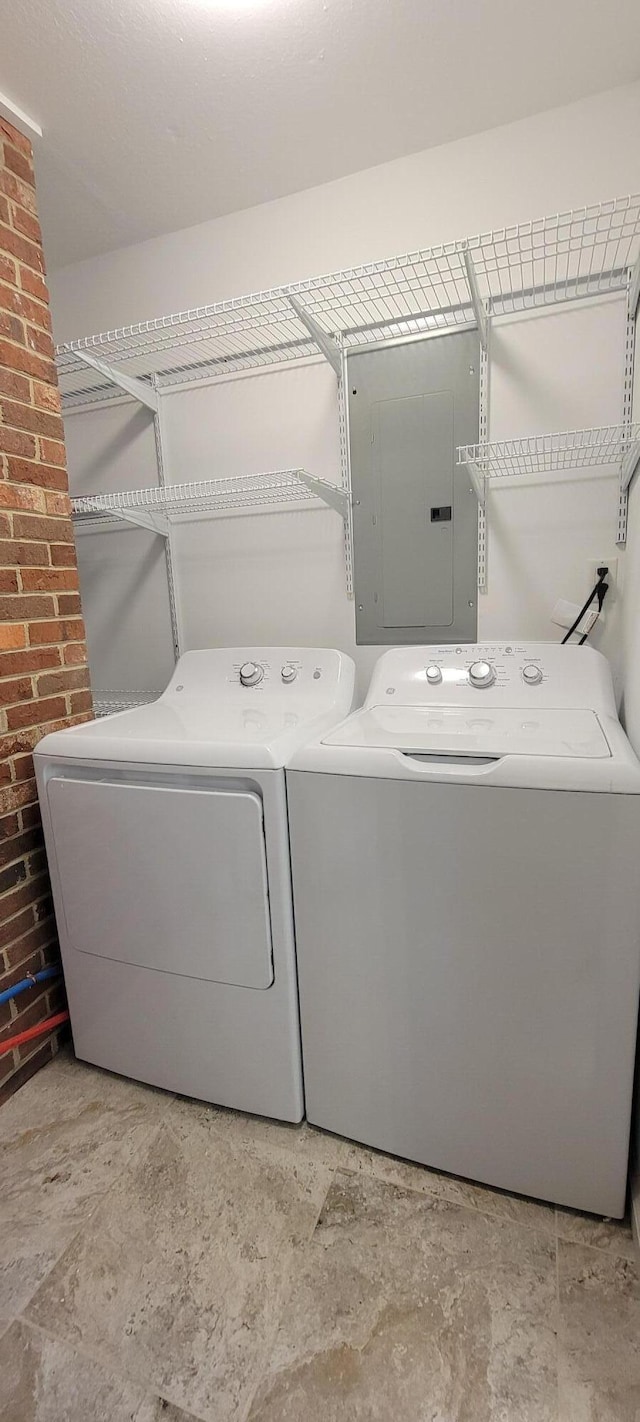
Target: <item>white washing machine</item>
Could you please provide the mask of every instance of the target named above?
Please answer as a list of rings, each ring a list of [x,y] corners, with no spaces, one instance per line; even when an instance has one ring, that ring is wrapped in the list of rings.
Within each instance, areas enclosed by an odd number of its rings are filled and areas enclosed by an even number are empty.
[[[287,772],[307,1116],[315,1124],[385,1151],[495,1186],[614,1217],[624,1212],[640,964],[640,766],[618,721],[608,664],[589,647],[502,643],[486,646],[406,648],[389,651],[378,660],[364,708],[293,757]]]
[[[75,1049],[79,1057],[130,1077],[219,1104],[296,1122],[304,1115],[284,763],[296,747],[346,716],[353,702],[354,664],[336,650],[303,648],[244,648],[188,652],[180,659],[168,688],[155,703],[46,736],[36,748],[35,763]]]

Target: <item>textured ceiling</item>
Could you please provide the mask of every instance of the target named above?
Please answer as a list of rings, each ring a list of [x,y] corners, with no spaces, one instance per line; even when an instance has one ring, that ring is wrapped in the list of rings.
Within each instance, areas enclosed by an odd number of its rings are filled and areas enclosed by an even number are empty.
[[[640,75],[640,4],[635,0],[447,0],[1,0],[0,90],[39,122],[45,133],[38,149],[40,203],[49,267],[59,266],[296,191],[633,80]]]

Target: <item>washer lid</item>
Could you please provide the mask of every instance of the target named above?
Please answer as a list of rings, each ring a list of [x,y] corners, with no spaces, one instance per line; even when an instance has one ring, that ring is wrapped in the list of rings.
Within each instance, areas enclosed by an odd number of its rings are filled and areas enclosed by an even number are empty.
[[[356,713],[322,740],[324,745],[398,750],[416,755],[486,756],[491,757],[510,755],[598,759],[611,757],[611,751],[597,716],[590,710],[527,710],[484,706],[477,708],[400,706],[373,706]]]

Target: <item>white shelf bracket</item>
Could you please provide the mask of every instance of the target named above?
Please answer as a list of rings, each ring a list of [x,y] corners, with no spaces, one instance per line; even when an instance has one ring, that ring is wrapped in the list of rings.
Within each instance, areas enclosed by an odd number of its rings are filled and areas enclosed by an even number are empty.
[[[640,300],[640,251],[638,256],[632,269],[631,268],[628,296],[628,318],[635,321]]]
[[[143,381],[122,372],[93,356],[83,350],[79,350],[74,353],[79,359],[102,375],[109,383],[114,384],[155,413],[158,409],[158,398],[154,389]]]
[[[472,461],[468,461],[466,465],[471,482],[478,501],[479,507],[484,512],[486,504],[486,480],[484,475],[477,464]]]
[[[622,493],[627,493],[631,483],[640,465],[640,441],[633,444],[624,456],[621,466],[620,475],[620,485]]]
[[[332,485],[321,479],[315,477],[302,470],[298,470],[297,476],[301,483],[317,496],[327,505],[339,513],[343,519],[347,520],[349,511],[349,499],[348,492],[343,488]]]
[[[340,381],[342,374],[342,351],[337,342],[325,332],[315,319],[304,307],[297,297],[289,295],[288,300],[295,313],[334,370]]]
[[[479,292],[474,264],[468,248],[464,247],[462,252],[471,299],[478,328],[482,350],[486,352],[488,344],[488,314]]]

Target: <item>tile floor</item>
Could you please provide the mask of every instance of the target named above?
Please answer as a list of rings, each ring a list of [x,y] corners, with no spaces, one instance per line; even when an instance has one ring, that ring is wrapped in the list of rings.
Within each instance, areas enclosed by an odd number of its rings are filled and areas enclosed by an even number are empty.
[[[0,1417],[3,1422],[411,1422],[637,1422],[640,1417],[640,1288],[629,1230],[429,1172],[304,1127],[285,1127],[177,1099],[78,1063],[67,1051],[59,1056],[0,1110],[0,1255]]]

